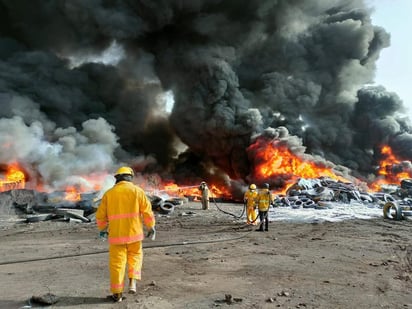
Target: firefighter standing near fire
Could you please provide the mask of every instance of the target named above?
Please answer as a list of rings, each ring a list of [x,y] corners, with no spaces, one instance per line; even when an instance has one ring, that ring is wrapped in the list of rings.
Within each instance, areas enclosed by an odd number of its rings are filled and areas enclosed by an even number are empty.
[[[199,187],[199,189],[201,192],[201,197],[202,209],[204,210],[208,210],[209,208],[209,189],[206,183],[207,182],[202,181]]]
[[[255,184],[250,184],[250,185],[247,191],[245,192],[244,197],[244,202],[246,205],[246,212],[247,224],[251,224],[256,225],[257,223],[256,224],[257,215],[255,209],[256,209],[258,192],[257,192]]]
[[[268,231],[268,225],[269,221],[268,214],[270,206],[273,202],[273,198],[272,194],[269,189],[269,185],[270,184],[267,183],[263,184],[263,188],[259,190],[257,198],[257,202],[259,214],[259,218],[260,222],[259,227],[256,231]]]
[[[110,282],[111,297],[116,302],[122,301],[123,296],[125,271],[127,267],[129,282],[129,293],[136,293],[136,280],[141,280],[141,273],[143,257],[142,244],[144,237],[143,224],[148,230],[147,237],[155,238],[155,219],[150,202],[142,189],[131,182],[134,175],[133,170],[129,167],[120,167],[115,175],[116,184],[103,195],[101,202],[96,212],[96,221],[101,237],[106,233],[109,245],[109,260]]]

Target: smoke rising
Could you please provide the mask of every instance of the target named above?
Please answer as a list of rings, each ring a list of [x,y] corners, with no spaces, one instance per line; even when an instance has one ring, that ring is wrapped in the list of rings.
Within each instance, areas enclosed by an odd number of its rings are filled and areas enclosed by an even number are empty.
[[[355,177],[372,177],[380,155],[379,151],[381,144],[389,144],[398,156],[406,160],[412,158],[412,139],[410,121],[402,117],[403,104],[396,94],[390,93],[380,86],[371,87],[380,51],[389,45],[389,34],[371,22],[371,9],[361,0],[308,1],[300,0],[231,1],[211,0],[180,1],[40,0],[0,0],[0,126],[1,164],[17,159],[28,165],[48,184],[58,183],[71,176],[111,170],[122,161],[133,165],[142,172],[155,172],[174,179],[218,178],[223,181],[248,179],[252,167],[246,151],[254,136],[273,130],[286,133],[282,137],[294,144],[296,153],[323,159],[351,172]],[[159,99],[167,90],[173,93],[174,105],[170,114]]]

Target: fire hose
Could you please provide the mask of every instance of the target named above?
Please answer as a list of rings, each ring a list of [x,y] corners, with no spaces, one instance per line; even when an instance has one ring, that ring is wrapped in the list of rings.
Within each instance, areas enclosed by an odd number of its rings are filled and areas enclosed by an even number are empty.
[[[230,212],[228,212],[220,208],[217,203],[215,199],[212,197],[213,202],[218,210],[224,213],[232,216],[237,219],[241,218],[244,214],[246,209],[246,205],[244,202],[243,206],[242,211],[240,215],[236,215]]]
[[[231,241],[241,239],[247,236],[250,232],[246,234],[238,237],[213,240],[197,241],[187,241],[171,243],[166,244],[150,245],[143,244],[143,248],[147,248],[148,249],[153,248],[157,248],[178,246],[191,245],[202,244],[223,242],[227,241]],[[12,261],[0,262],[0,266],[5,265],[25,263],[49,260],[67,258],[83,256],[100,254],[109,252],[106,250],[99,250],[97,251],[83,253],[63,255],[58,256],[33,259],[18,260]],[[246,209],[246,203],[243,204],[242,211],[240,215],[236,215],[230,212],[228,212],[219,207],[219,206],[215,199],[212,197],[213,202],[218,210],[224,213],[232,216],[237,219],[241,218],[244,214]],[[256,221],[259,218],[257,217],[252,223]],[[262,225],[263,219],[261,223]]]
[[[237,219],[242,218],[246,210],[246,203],[243,204],[243,206],[241,214],[238,216],[232,213],[225,211],[219,207],[215,199],[212,196],[211,200],[212,199],[215,205],[218,210],[224,213],[232,216]],[[262,219],[259,225],[259,227],[261,227],[264,221],[268,216],[268,211],[265,216]],[[259,217],[260,216],[256,216],[256,218],[251,222],[252,224],[256,222]]]
[[[143,244],[143,248],[147,249],[169,247],[190,245],[203,244],[223,242],[230,241],[238,240],[243,238],[247,236],[250,232],[240,236],[231,238],[217,239],[214,240],[186,241],[172,243],[158,244]],[[83,256],[102,254],[108,252],[107,248],[106,250],[100,250],[89,252],[84,253],[70,254],[57,256],[47,257],[32,259],[28,259],[16,260],[12,261],[0,262],[0,266],[6,265],[26,263],[40,261],[52,260],[59,259],[76,257]]]

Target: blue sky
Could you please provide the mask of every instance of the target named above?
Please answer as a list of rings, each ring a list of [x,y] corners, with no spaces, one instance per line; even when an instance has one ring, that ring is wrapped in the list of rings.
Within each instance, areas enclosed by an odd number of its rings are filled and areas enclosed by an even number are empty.
[[[384,28],[391,36],[391,43],[390,47],[383,49],[377,64],[377,69],[375,83],[382,85],[389,91],[397,93],[408,109],[407,113],[412,120],[412,40],[411,36],[412,24],[412,0],[367,0],[367,4],[375,8],[372,18],[373,24]]]

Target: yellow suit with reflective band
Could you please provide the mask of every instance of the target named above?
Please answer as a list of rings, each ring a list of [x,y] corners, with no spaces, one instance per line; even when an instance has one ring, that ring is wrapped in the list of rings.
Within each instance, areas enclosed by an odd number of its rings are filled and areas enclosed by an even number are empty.
[[[257,201],[258,199],[258,210],[261,211],[268,211],[273,200],[273,198],[272,193],[268,190],[270,189],[261,189],[258,194]]]
[[[143,257],[142,244],[141,242],[144,238],[143,224],[149,229],[155,227],[155,218],[153,213],[151,204],[143,190],[132,183],[127,181],[120,181],[112,188],[105,193],[99,206],[96,212],[96,222],[99,230],[103,230],[107,228],[108,233],[109,251],[109,261],[111,293],[122,293],[124,286],[124,277],[127,263],[128,269],[128,277],[139,280],[141,279],[141,272]]]
[[[246,191],[244,195],[244,199],[246,202],[247,219],[247,223],[251,223],[256,221],[257,215],[255,210],[256,206],[256,201],[258,194],[259,193],[255,190],[250,190],[250,189]]]

